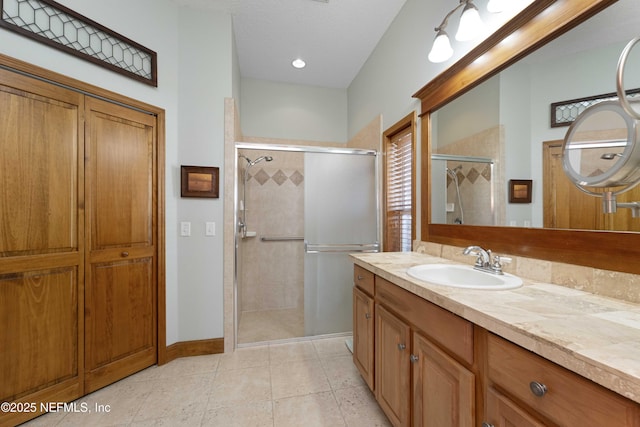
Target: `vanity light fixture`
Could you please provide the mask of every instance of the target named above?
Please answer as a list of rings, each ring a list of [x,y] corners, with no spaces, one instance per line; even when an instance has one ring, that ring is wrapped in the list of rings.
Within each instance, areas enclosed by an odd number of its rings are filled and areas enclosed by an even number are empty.
[[[292,61],[292,66],[297,69],[301,69],[305,67],[306,66],[306,62],[300,58],[298,58]]]
[[[453,14],[461,8],[463,9],[455,39],[459,41],[468,41],[477,38],[482,32],[484,25],[480,17],[477,7],[474,5],[473,0],[460,0],[460,3],[446,15],[441,24],[435,30],[437,34],[430,52],[428,56],[429,61],[436,63],[443,62],[450,58],[453,54],[453,50],[447,33],[444,31],[452,14]],[[503,11],[499,4],[505,1],[491,0],[492,5],[490,11]]]

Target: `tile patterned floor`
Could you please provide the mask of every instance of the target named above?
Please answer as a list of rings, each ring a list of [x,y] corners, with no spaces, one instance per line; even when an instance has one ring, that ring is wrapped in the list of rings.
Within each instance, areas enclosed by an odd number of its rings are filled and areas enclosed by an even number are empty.
[[[110,413],[54,413],[45,415],[24,425],[29,427],[48,426],[169,426],[284,427],[391,426],[353,365],[351,356],[344,343],[345,337],[280,344],[274,344],[240,349],[233,353],[176,359],[166,365],[152,367],[78,400],[93,409],[96,404],[110,406]]]
[[[248,312],[242,312],[240,316],[238,330],[238,343],[243,344],[303,337],[305,336],[304,325],[304,311],[301,309],[282,309],[280,310],[267,310]]]

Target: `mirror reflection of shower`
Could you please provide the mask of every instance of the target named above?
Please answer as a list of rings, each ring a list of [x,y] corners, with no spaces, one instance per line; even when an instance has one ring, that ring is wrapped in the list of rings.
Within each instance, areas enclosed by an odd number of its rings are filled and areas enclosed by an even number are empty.
[[[259,157],[254,160],[252,160],[245,156],[241,154],[238,158],[244,158],[247,163],[244,168],[243,178],[242,183],[243,188],[242,195],[242,199],[240,202],[240,213],[241,213],[238,225],[240,233],[243,238],[247,237],[247,220],[246,216],[247,208],[246,197],[247,187],[247,183],[249,176],[249,171],[251,167],[262,161],[271,162],[274,157],[265,155]]]
[[[446,167],[446,173],[452,180],[455,185],[456,192],[459,212],[459,216],[455,218],[454,223],[457,224],[464,224],[464,211],[461,197],[458,177],[457,172],[462,169],[462,165],[459,165],[453,169]]]

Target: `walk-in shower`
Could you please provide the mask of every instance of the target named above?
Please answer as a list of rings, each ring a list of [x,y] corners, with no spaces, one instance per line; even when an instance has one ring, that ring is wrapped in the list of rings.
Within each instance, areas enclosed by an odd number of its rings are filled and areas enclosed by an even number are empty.
[[[237,156],[236,185],[235,287],[234,291],[236,346],[242,346],[254,343],[296,339],[321,335],[350,334],[352,329],[352,283],[353,268],[348,253],[378,250],[379,234],[376,152],[371,150],[236,143]]]
[[[464,210],[461,197],[459,181],[457,173],[462,169],[462,165],[459,165],[452,169],[446,166],[446,172],[451,179],[455,186],[456,193],[458,202],[459,216],[456,217],[453,222],[456,224],[464,224]]]
[[[431,219],[433,223],[447,224],[496,225],[494,160],[490,158],[449,154],[432,154],[431,159],[432,198]]]
[[[262,161],[270,162],[273,161],[273,156],[263,155],[253,160],[250,159],[244,155],[241,154],[237,157],[245,159],[247,163],[244,166],[242,176],[242,197],[239,208],[240,214],[238,223],[239,231],[242,237],[247,237],[247,219],[246,215],[247,209],[247,200],[246,196],[247,192],[247,181],[249,177],[249,171],[251,167]]]

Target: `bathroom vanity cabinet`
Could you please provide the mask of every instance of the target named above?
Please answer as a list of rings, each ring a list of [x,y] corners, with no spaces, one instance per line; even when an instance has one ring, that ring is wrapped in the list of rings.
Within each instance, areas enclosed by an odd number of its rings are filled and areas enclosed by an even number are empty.
[[[481,425],[485,427],[532,426],[609,426],[640,427],[640,405],[540,356],[529,351],[371,272],[359,265],[354,265],[354,362],[375,394],[376,400],[394,426],[455,426],[460,427]]]
[[[354,362],[368,383],[367,374],[371,374],[371,368],[367,371],[362,368],[363,354],[373,354],[374,390],[377,401],[394,426],[458,426],[463,427],[475,425],[475,376],[472,369],[474,359],[473,338],[473,324],[418,297],[355,265],[354,307],[365,303],[355,302],[364,294],[357,278],[371,274],[374,286],[371,294],[365,296],[375,315],[375,330],[372,338],[370,329],[362,336],[366,328],[362,326],[364,315],[354,313]],[[366,343],[369,347],[366,351],[361,349],[355,343]]]
[[[487,426],[529,425],[590,426],[640,426],[640,414],[637,404],[543,358],[493,334],[488,334],[487,345],[487,372],[490,396],[485,417]],[[526,422],[522,420],[527,416],[527,412],[534,414]]]
[[[353,326],[354,330],[353,339],[353,357],[354,363],[370,389],[374,391],[374,301],[373,297],[374,291],[374,274],[358,266],[354,267],[354,281],[355,285],[353,291]]]

